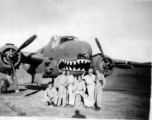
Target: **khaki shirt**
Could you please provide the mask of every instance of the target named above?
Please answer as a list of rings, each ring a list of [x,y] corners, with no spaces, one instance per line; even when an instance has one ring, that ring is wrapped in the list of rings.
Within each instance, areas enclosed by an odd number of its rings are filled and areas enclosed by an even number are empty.
[[[58,87],[61,85],[65,87],[68,85],[68,81],[66,75],[60,75],[56,78],[55,82],[55,86]]]
[[[85,79],[85,81],[87,85],[92,85],[90,84],[94,85],[95,83],[94,84],[95,80],[95,75],[91,74],[93,75],[89,75],[89,74],[85,76],[81,79]]]
[[[102,82],[103,88],[105,86],[106,82],[106,80],[103,74],[100,73],[96,75],[96,79],[97,79],[100,81],[98,82]]]
[[[57,96],[57,90],[53,87],[50,91],[50,88],[47,88],[44,92],[44,98],[48,99],[49,98],[55,98],[53,97]]]
[[[67,76],[68,84],[73,84],[74,86],[75,80],[75,79],[73,75],[67,75],[66,78]]]
[[[85,82],[84,81],[78,82],[80,81],[76,81],[74,86],[74,90],[77,91],[84,91],[84,93],[86,89]]]

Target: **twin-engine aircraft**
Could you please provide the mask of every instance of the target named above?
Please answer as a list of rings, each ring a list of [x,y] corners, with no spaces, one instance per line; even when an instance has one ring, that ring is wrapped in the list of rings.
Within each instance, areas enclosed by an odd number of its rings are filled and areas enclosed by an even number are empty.
[[[142,63],[127,61],[117,60],[113,59],[106,55],[104,55],[102,48],[97,38],[95,40],[99,49],[102,52],[94,55],[92,53],[92,49],[90,44],[84,41],[81,41],[77,38],[73,36],[53,36],[50,42],[45,46],[34,53],[27,53],[21,52],[22,49],[26,47],[34,41],[37,36],[35,34],[31,37],[18,48],[14,45],[9,43],[3,46],[0,50],[0,72],[11,75],[15,91],[19,91],[18,80],[16,73],[16,68],[17,70],[22,63],[23,68],[30,74],[32,75],[32,84],[35,80],[35,75],[39,74],[42,77],[51,77],[53,78],[61,74],[62,69],[70,70],[71,74],[76,75],[81,75],[85,70],[87,71],[89,67],[98,68],[106,77],[111,75],[114,71],[115,68],[126,69],[133,69],[134,67],[151,68],[151,63]],[[2,86],[6,86],[0,82]]]

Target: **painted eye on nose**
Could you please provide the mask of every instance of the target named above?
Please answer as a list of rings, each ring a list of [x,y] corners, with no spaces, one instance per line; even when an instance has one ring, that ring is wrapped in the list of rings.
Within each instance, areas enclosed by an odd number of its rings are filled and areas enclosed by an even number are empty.
[[[78,60],[80,58],[90,59],[90,58],[89,54],[85,53],[79,53],[77,56]]]

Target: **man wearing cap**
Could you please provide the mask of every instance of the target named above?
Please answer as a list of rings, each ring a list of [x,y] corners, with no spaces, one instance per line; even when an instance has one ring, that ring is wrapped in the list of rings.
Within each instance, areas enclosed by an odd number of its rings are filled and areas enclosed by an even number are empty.
[[[88,72],[89,74],[85,76],[84,77],[85,71],[84,72],[82,76],[82,79],[85,79],[86,84],[88,92],[88,98],[86,102],[86,106],[92,108],[94,108],[95,99],[94,98],[94,93],[95,79],[95,75],[93,73],[93,69],[91,68],[89,68]]]
[[[49,82],[48,84],[48,88],[44,91],[44,95],[43,102],[46,103],[44,104],[48,106],[49,104],[53,104],[54,107],[58,106],[57,105],[58,97],[56,88],[53,86],[52,82]]]
[[[58,91],[59,100],[58,101],[58,106],[60,106],[61,105],[61,101],[62,101],[62,106],[66,106],[67,96],[67,88],[68,82],[67,78],[65,74],[66,72],[64,68],[62,71],[62,74],[57,77],[55,81],[55,86],[58,87],[59,90]]]
[[[98,71],[100,70],[96,69],[95,70],[96,76],[95,89],[95,98],[96,106],[96,110],[100,110],[101,108],[101,103],[102,91],[105,86],[106,82],[106,79],[105,79],[103,74]]]

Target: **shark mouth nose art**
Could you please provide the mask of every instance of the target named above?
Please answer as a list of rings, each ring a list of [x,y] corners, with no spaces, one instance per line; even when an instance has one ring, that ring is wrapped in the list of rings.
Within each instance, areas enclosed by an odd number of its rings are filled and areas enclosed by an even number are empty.
[[[74,71],[83,71],[89,67],[91,63],[91,61],[86,59],[84,59],[70,60],[60,59],[57,66],[58,71],[59,71],[60,73],[63,68],[67,70]]]

